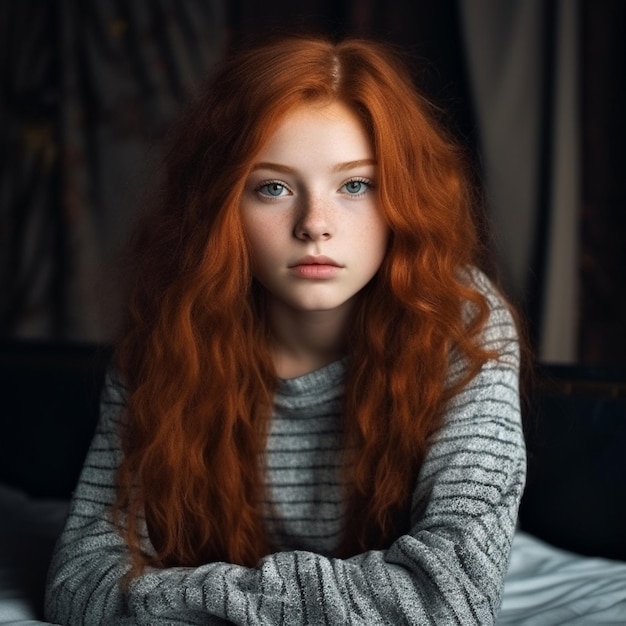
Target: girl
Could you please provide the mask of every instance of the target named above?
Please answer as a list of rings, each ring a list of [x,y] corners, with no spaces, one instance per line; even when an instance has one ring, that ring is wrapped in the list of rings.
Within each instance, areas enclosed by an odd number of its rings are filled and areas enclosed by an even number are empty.
[[[408,74],[388,50],[371,42],[350,39],[337,44],[315,38],[289,38],[237,54],[227,62],[182,121],[168,152],[160,208],[140,226],[134,245],[136,266],[123,331],[103,394],[101,419],[50,568],[46,603],[47,619],[63,624],[491,624],[496,620],[525,473],[525,458],[518,397],[519,344],[510,308],[478,267],[480,252],[472,217],[474,202],[461,153],[437,125],[427,102],[414,91]]]

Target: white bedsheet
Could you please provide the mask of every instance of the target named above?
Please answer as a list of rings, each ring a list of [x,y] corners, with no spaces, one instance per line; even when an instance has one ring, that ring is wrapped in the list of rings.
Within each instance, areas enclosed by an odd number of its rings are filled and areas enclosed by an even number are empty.
[[[514,541],[509,572],[506,580],[503,603],[498,625],[541,626],[571,625],[590,626],[609,624],[626,626],[626,562],[587,558],[565,552],[554,548],[525,533],[518,532]],[[62,528],[67,510],[67,502],[59,500],[35,500],[11,488],[0,485],[0,624],[4,626],[30,626],[45,624],[42,620],[43,591],[48,563],[55,540]]]
[[[47,624],[42,620],[43,592],[48,564],[55,541],[62,529],[68,506],[67,502],[62,500],[38,500],[0,484],[0,625],[31,626],[35,624]]]
[[[604,624],[626,625],[626,562],[597,558],[584,557],[555,548],[526,533],[518,532],[514,540],[509,571],[506,579],[501,613],[497,625],[542,626],[570,625],[581,626],[594,626]]]

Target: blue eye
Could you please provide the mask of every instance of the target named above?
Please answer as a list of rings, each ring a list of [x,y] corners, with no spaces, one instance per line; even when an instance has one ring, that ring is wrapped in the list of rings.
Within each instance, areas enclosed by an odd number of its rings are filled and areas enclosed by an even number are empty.
[[[371,188],[371,184],[366,181],[357,179],[353,179],[344,184],[342,188],[347,194],[352,195],[362,195]]]
[[[265,196],[274,197],[279,197],[283,195],[287,192],[286,186],[280,183],[276,182],[269,182],[271,183],[266,183],[258,187],[258,192]]]

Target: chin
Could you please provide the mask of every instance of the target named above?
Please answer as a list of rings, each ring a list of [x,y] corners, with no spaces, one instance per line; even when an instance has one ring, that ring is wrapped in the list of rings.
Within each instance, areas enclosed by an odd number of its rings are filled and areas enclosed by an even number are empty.
[[[352,299],[346,300],[322,300],[299,302],[291,304],[292,308],[303,313],[327,313],[344,311],[352,305]]]

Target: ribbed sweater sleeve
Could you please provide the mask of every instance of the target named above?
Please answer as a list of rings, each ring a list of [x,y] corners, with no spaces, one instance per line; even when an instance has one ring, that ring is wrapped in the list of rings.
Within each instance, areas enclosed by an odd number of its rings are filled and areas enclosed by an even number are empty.
[[[488,362],[474,379],[449,403],[442,428],[437,432],[417,480],[412,503],[412,529],[396,539],[387,550],[371,551],[344,560],[332,558],[314,550],[285,550],[266,556],[254,569],[218,562],[195,568],[151,569],[134,579],[126,592],[119,585],[127,567],[127,549],[108,518],[114,496],[115,474],[121,455],[117,432],[123,409],[123,388],[109,378],[103,398],[101,419],[75,493],[66,527],[58,543],[50,569],[46,600],[47,619],[63,624],[136,624],[140,626],[175,624],[267,624],[278,625],[345,624],[474,624],[483,626],[496,621],[525,474],[525,454],[518,398],[518,345],[511,316],[485,278],[477,276],[477,285],[486,293],[492,308],[483,342],[500,353],[500,360]],[[450,377],[458,376],[463,368],[462,359],[451,360]]]

